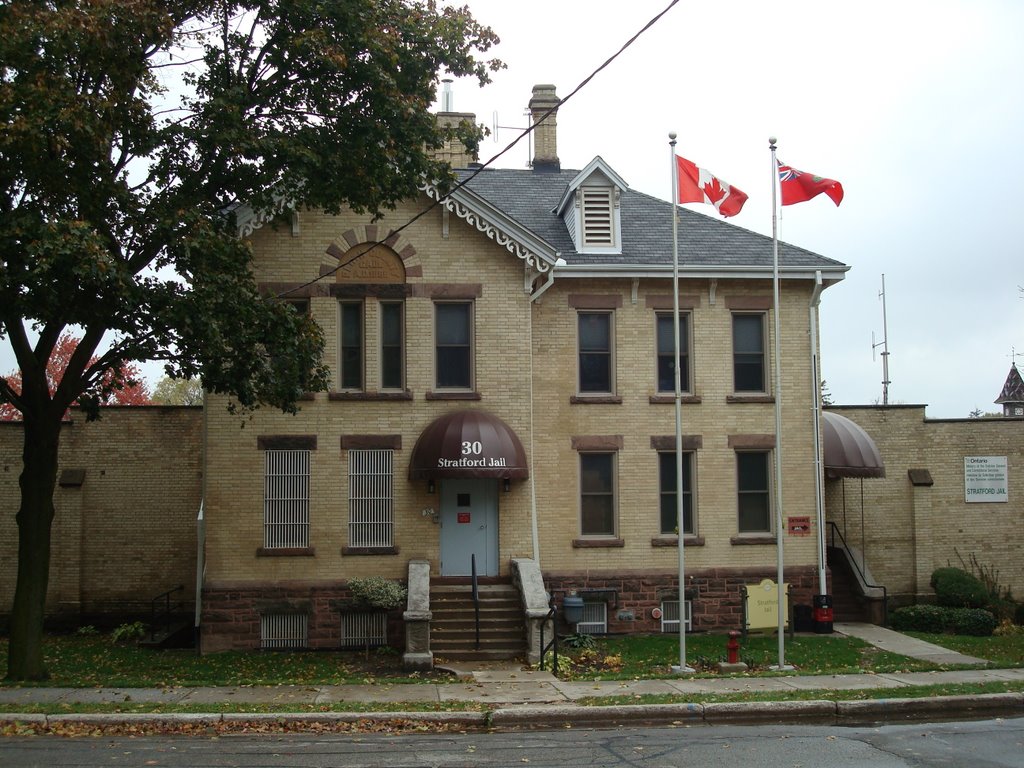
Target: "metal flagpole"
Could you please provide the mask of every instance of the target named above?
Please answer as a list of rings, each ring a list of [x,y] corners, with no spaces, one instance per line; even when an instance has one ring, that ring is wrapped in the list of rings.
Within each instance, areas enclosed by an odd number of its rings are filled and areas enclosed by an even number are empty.
[[[670,132],[672,190],[671,195],[673,246],[673,305],[674,361],[675,445],[676,502],[678,561],[678,571],[679,665],[672,670],[678,674],[688,674],[696,671],[686,663],[685,599],[685,569],[683,475],[681,388],[679,298],[678,214],[678,171],[675,153],[676,133]]]
[[[793,669],[785,665],[785,596],[783,591],[784,573],[784,543],[782,489],[782,423],[781,410],[782,398],[780,338],[781,334],[780,317],[780,297],[777,222],[777,205],[778,167],[776,156],[776,137],[769,137],[772,168],[772,229],[773,251],[773,307],[774,341],[773,349],[775,380],[774,386],[775,420],[775,490],[777,561],[778,633],[778,666],[773,668],[780,670]]]

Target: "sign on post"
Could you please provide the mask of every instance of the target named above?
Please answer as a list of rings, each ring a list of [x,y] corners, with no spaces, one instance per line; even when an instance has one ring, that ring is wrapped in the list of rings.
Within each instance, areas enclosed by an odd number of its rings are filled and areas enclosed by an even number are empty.
[[[775,582],[770,579],[764,579],[758,584],[745,585],[746,600],[745,609],[746,630],[773,629],[778,629],[778,619],[779,591]],[[783,583],[783,607],[787,627],[789,614],[788,605],[788,583]]]

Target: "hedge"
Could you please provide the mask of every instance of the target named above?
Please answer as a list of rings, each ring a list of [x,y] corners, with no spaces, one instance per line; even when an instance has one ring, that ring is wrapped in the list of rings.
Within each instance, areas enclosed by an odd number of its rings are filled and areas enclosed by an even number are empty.
[[[890,615],[891,622],[894,629],[934,633],[947,633],[977,636],[990,636],[997,625],[994,615],[987,610],[972,608],[954,608],[932,605],[913,605],[894,610]]]

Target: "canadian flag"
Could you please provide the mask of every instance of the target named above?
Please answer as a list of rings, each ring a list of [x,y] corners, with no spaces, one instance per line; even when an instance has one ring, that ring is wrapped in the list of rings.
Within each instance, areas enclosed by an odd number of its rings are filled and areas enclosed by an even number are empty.
[[[693,202],[711,204],[726,218],[738,214],[748,198],[747,194],[715,176],[705,169],[700,168],[690,161],[676,155],[677,171],[678,203]]]

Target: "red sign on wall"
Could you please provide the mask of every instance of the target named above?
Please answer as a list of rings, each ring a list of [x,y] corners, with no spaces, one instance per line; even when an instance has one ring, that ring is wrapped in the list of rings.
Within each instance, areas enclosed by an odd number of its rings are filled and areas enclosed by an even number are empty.
[[[471,512],[457,512],[457,522],[461,524],[464,523],[471,523]]]
[[[810,518],[806,516],[792,516],[787,518],[788,526],[788,533],[792,536],[806,536],[810,535]]]

